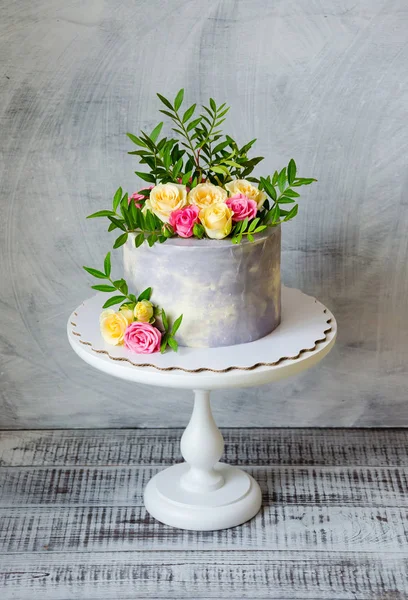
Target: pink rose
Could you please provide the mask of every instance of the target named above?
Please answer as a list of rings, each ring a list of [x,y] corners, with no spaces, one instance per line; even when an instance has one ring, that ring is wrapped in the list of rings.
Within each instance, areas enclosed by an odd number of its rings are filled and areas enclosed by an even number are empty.
[[[135,204],[136,207],[140,209],[143,207],[140,203],[141,200],[142,202],[146,200],[146,196],[140,193],[140,191],[153,189],[154,186],[148,186],[150,187],[143,188],[138,192],[133,193],[128,199],[128,205],[133,200]]]
[[[232,221],[242,221],[247,218],[250,220],[256,217],[257,211],[257,203],[243,194],[236,194],[226,200],[226,204],[233,212]]]
[[[170,215],[169,221],[174,230],[180,237],[187,238],[193,236],[193,228],[195,223],[198,223],[199,219],[199,208],[194,205],[187,205],[180,209],[174,210]]]
[[[126,348],[133,352],[140,354],[148,354],[160,351],[161,339],[161,332],[150,324],[145,322],[133,321],[126,329],[124,335],[124,344]]]

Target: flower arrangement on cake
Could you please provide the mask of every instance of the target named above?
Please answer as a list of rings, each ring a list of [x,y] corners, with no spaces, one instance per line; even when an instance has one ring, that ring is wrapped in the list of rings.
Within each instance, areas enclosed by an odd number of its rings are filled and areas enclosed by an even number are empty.
[[[274,278],[279,278],[273,292],[261,288],[262,301],[274,305],[274,316],[265,308],[265,315],[254,315],[245,335],[238,336],[226,331],[241,322],[235,300],[220,311],[211,314],[211,302],[206,302],[205,324],[206,333],[201,344],[198,334],[187,335],[184,345],[225,345],[253,340],[274,329],[280,322],[280,237],[274,243],[268,230],[280,230],[280,224],[294,218],[298,211],[299,187],[313,183],[316,179],[298,177],[295,160],[291,159],[286,167],[265,176],[255,177],[251,174],[264,157],[248,157],[255,139],[241,146],[231,137],[223,134],[220,128],[229,109],[225,103],[218,106],[212,98],[198,115],[196,103],[181,111],[185,93],[182,88],[172,102],[160,94],[156,94],[164,106],[160,111],[171,120],[176,138],[171,135],[161,137],[163,122],[159,123],[150,134],[143,131],[138,135],[126,134],[138,148],[128,153],[137,157],[146,170],[134,173],[148,185],[129,196],[119,187],[113,198],[112,208],[93,213],[87,218],[108,218],[108,232],[120,231],[113,244],[114,249],[125,246],[125,269],[133,279],[143,279],[146,269],[140,270],[139,264],[154,260],[147,274],[157,273],[159,264],[166,262],[166,257],[152,248],[157,244],[169,247],[169,253],[179,252],[182,247],[189,253],[178,260],[187,260],[184,270],[191,270],[188,284],[181,279],[180,273],[172,270],[172,276],[194,293],[206,277],[194,277],[198,249],[204,255],[211,247],[212,269],[216,271],[218,262],[226,263],[226,253],[215,255],[212,240],[226,240],[235,247],[262,246],[262,256],[269,249]],[[148,287],[138,295],[130,293],[125,279],[111,279],[111,258],[109,252],[105,258],[103,271],[84,266],[88,273],[108,283],[91,286],[96,290],[116,294],[104,304],[100,319],[101,333],[107,344],[122,345],[136,353],[164,352],[168,346],[177,352],[178,343],[175,337],[184,316],[171,320],[163,309],[151,301],[152,287]],[[204,313],[187,305],[188,322],[182,325],[196,331],[197,320],[203,325]],[[236,275],[237,259],[244,260],[241,251],[237,250],[226,268]],[[207,333],[215,322],[227,332],[216,336]],[[217,274],[207,279],[207,287],[216,295]],[[241,301],[247,309],[251,299],[246,291]],[[135,258],[134,248],[144,253],[141,261]],[[246,281],[250,266],[239,272]],[[175,310],[173,297],[169,297],[171,313]],[[225,295],[232,295],[230,290],[219,292]],[[263,322],[269,313],[271,323]],[[120,308],[115,312],[111,307],[118,304]],[[166,282],[167,296],[172,296]],[[164,292],[157,295],[166,300]],[[269,274],[264,269],[263,280]],[[166,279],[164,275],[156,283]]]

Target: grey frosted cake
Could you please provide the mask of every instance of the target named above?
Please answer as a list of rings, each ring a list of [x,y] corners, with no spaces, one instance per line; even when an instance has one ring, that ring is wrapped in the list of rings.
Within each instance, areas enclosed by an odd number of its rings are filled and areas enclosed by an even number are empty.
[[[253,172],[264,157],[249,155],[256,139],[241,145],[220,129],[229,108],[225,103],[218,105],[212,97],[201,109],[197,104],[182,107],[185,93],[181,88],[172,101],[159,93],[158,98],[165,108],[160,110],[173,124],[162,133],[164,122],[158,123],[150,133],[142,130],[139,136],[127,133],[136,148],[128,153],[137,157],[144,170],[135,172],[145,185],[130,195],[119,186],[113,197],[111,208],[92,213],[89,218],[108,218],[108,231],[115,234],[114,249],[123,247],[124,277],[117,279],[111,271],[111,252],[106,253],[102,270],[84,266],[86,271],[98,280],[93,290],[113,295],[103,304],[99,320],[101,335],[106,344],[124,347],[128,351],[140,354],[177,351],[179,346],[203,348],[225,347],[254,342],[273,332],[281,322],[281,225],[297,216],[300,186],[312,184],[316,179],[299,177],[294,159],[281,169],[254,177]]]
[[[183,313],[183,324],[178,333],[179,345],[193,347],[216,347],[240,344],[254,341],[270,333],[279,325],[281,316],[281,294],[280,263],[281,233],[279,225],[256,235],[254,243],[244,240],[235,246],[230,240],[190,239],[175,238],[167,240],[165,244],[156,244],[150,248],[147,243],[135,249],[134,236],[130,236],[124,247],[124,275],[129,284],[139,291],[151,285],[155,303],[165,308],[171,318]]]

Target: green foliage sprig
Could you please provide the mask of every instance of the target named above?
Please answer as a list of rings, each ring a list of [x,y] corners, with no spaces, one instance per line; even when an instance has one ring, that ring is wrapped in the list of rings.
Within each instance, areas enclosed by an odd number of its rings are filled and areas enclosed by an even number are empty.
[[[126,134],[140,149],[128,153],[138,156],[141,164],[146,164],[151,172],[135,172],[144,181],[155,184],[171,182],[176,183],[180,180],[185,186],[188,182],[191,188],[203,179],[208,180],[217,185],[223,185],[230,179],[248,177],[258,163],[263,160],[263,157],[248,158],[247,154],[257,139],[253,140],[241,147],[228,135],[223,136],[220,127],[225,120],[229,107],[224,103],[218,106],[211,97],[208,106],[202,106],[202,113],[196,114],[197,104],[190,105],[185,111],[180,111],[184,98],[184,89],[180,89],[173,102],[160,94],[156,94],[165,107],[161,112],[172,120],[174,126],[172,130],[182,138],[180,146],[177,139],[165,137],[158,140],[164,122],[159,123],[149,135],[142,131],[140,137],[130,133]]]
[[[266,201],[261,214],[260,221],[263,225],[270,226],[276,226],[283,222],[293,219],[298,213],[298,208],[297,199],[301,195],[292,188],[305,185],[309,185],[317,180],[313,178],[301,178],[297,177],[297,167],[293,158],[288,162],[288,166],[283,168],[280,172],[276,171],[272,176],[265,177],[260,177],[259,184],[259,188],[264,190],[272,203],[270,207],[270,202]],[[288,210],[281,208],[281,204],[294,204],[294,206]]]
[[[149,210],[143,210],[138,208],[133,200],[129,202],[127,193],[123,194],[122,188],[119,188],[114,195],[112,205],[112,210],[104,210],[91,214],[86,218],[91,218],[108,217],[110,224],[107,231],[111,231],[118,229],[122,232],[113,244],[113,248],[116,249],[125,244],[130,233],[136,233],[135,244],[138,248],[146,239],[150,247],[157,242],[162,243],[175,234],[172,228],[169,224],[163,224],[158,217]],[[148,190],[141,190],[141,195],[145,191],[147,196]]]
[[[296,163],[292,158],[286,167],[270,176],[256,178],[251,175],[255,167],[264,159],[260,156],[251,158],[247,155],[256,141],[256,138],[241,147],[228,135],[223,135],[220,128],[229,110],[225,103],[218,105],[211,97],[208,104],[199,111],[196,104],[183,108],[184,90],[180,89],[173,101],[160,94],[156,94],[164,107],[160,112],[172,120],[172,131],[181,138],[161,137],[163,122],[158,123],[149,134],[141,130],[140,135],[126,134],[138,148],[128,153],[138,157],[140,163],[146,167],[148,171],[134,171],[142,180],[153,186],[162,183],[181,183],[192,188],[204,180],[223,187],[233,179],[244,179],[257,184],[260,190],[264,190],[269,199],[259,208],[255,220],[234,223],[230,236],[233,243],[238,244],[244,237],[250,241],[267,227],[274,227],[295,217],[298,211],[297,201],[300,195],[295,188],[313,183],[316,179],[298,177]],[[119,187],[114,196],[111,210],[102,210],[92,214],[88,218],[106,217],[110,221],[108,231],[120,230],[120,234],[114,241],[113,248],[118,248],[127,242],[130,233],[134,233],[136,248],[146,240],[150,247],[157,242],[162,243],[176,234],[171,226],[163,222],[139,200],[140,208]],[[197,222],[193,230],[194,236],[200,239],[206,236],[205,228]],[[139,192],[145,199],[149,197],[149,188]],[[283,204],[293,205],[284,209]]]
[[[152,287],[147,288],[137,296],[129,292],[127,283],[124,279],[114,280],[111,276],[111,255],[109,251],[105,258],[103,271],[91,267],[83,266],[84,270],[97,279],[109,281],[109,284],[98,284],[91,286],[94,290],[107,293],[120,292],[120,295],[113,296],[106,301],[102,308],[105,309],[120,304],[120,308],[128,308],[133,311],[137,303],[147,299],[149,302],[152,294]],[[163,330],[160,350],[162,354],[169,347],[174,351],[178,351],[178,343],[174,336],[177,332],[182,322],[183,315],[181,315],[171,324],[168,317],[163,309],[154,305],[154,315],[150,322],[154,323],[160,318]]]

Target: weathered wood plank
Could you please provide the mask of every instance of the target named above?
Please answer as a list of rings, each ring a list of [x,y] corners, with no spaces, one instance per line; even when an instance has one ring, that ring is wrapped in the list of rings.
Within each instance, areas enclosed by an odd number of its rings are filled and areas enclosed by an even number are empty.
[[[78,551],[89,552],[101,551],[162,550],[248,550],[297,551],[364,552],[379,551],[383,553],[406,552],[408,547],[408,509],[294,505],[264,506],[257,517],[240,527],[218,532],[188,532],[164,526],[151,517],[143,507],[136,506],[82,507],[46,507],[25,509],[17,508],[0,509],[0,552],[42,552]]]
[[[71,598],[91,600],[109,595],[116,600],[128,598],[228,598],[265,598],[266,591],[269,598],[306,599],[314,598],[369,599],[404,598],[408,592],[408,558],[388,555],[378,556],[362,553],[351,559],[348,553],[295,553],[262,551],[254,552],[200,552],[164,551],[158,552],[102,552],[98,553],[4,554],[2,561],[0,584],[9,599],[16,590],[19,600],[38,598],[57,600]]]
[[[314,465],[341,466],[345,465],[378,467],[408,465],[408,429],[376,430],[348,429],[227,429],[223,431],[225,439],[225,451],[223,460],[231,463],[263,466],[272,465]],[[172,464],[176,460],[181,460],[180,449],[180,439],[183,429],[129,429],[125,430],[62,430],[38,431],[0,431],[0,466],[84,466]]]
[[[144,488],[151,477],[159,471],[161,467],[125,467],[73,468],[1,467],[0,474],[3,483],[0,492],[0,507],[53,505],[64,506],[101,506],[142,505],[142,496]],[[261,486],[264,504],[278,503],[289,504],[313,504],[361,506],[408,506],[408,469],[399,468],[349,467],[292,467],[258,467],[245,469],[254,476]]]

